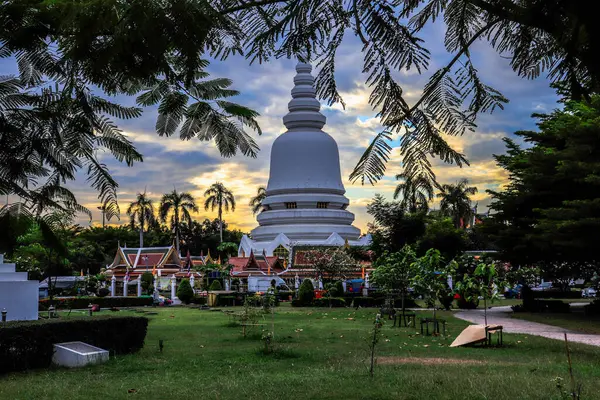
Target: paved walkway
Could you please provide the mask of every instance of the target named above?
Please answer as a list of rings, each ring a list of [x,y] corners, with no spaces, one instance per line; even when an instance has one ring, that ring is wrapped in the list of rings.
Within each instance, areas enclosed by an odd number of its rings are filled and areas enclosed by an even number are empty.
[[[501,307],[493,307],[487,311],[488,319],[488,323],[503,325],[505,333],[512,333],[527,334],[560,340],[564,340],[564,333],[568,333],[568,341],[573,342],[583,343],[589,345],[600,346],[600,335],[588,334],[583,334],[568,330],[564,328],[550,325],[518,319],[513,319],[507,314],[512,312],[510,306],[503,306]],[[466,310],[454,313],[455,317],[477,324],[484,324],[484,311],[480,309],[474,310]]]

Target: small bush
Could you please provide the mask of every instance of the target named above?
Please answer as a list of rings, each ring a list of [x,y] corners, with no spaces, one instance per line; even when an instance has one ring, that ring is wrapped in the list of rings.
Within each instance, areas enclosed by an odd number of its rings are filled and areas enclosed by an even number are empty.
[[[291,303],[291,306],[294,307],[301,307],[305,305],[298,299],[293,299]]]
[[[454,298],[452,293],[447,294],[442,296],[438,299],[441,304],[444,308],[446,310],[450,310],[453,302]]]
[[[218,291],[222,290],[222,286],[219,280],[214,280],[211,284],[209,288],[210,291]]]
[[[600,315],[600,300],[597,299],[592,302],[584,307],[584,311],[586,315]]]
[[[231,295],[219,295],[217,296],[217,300],[216,302],[217,306],[228,306],[241,305],[242,303],[242,298],[238,299],[237,296]]]
[[[109,289],[105,288],[100,288],[99,290],[98,288],[97,296],[100,297],[105,297],[109,295],[110,293]]]
[[[141,286],[144,293],[149,295],[153,293],[154,291],[154,277],[151,272],[145,272],[140,276],[141,282]]]
[[[385,300],[384,298],[378,299],[374,299],[373,297],[355,297],[354,299],[353,306],[357,308],[360,307],[374,307],[378,306],[377,301],[375,300],[381,300],[379,306],[382,305]]]
[[[81,341],[110,351],[115,354],[124,354],[135,353],[143,347],[148,325],[148,319],[144,317],[122,317],[100,316],[92,318],[77,318],[66,320],[61,319],[11,322],[0,324],[0,373],[38,368],[45,368],[50,366],[54,350],[53,344],[62,342]]]
[[[177,296],[180,300],[186,304],[189,304],[191,300],[194,296],[194,292],[188,279],[183,279],[179,285],[177,289]]]
[[[207,303],[207,299],[206,297],[198,296],[194,296],[190,301],[191,304],[201,305],[205,305]]]
[[[314,297],[314,287],[310,279],[304,279],[299,289],[298,294],[298,300],[305,306],[309,306],[312,304]]]
[[[329,307],[331,303],[332,308],[333,307],[346,307],[346,302],[344,298],[334,297],[330,298],[332,299],[326,298],[315,299],[312,304],[316,307]]]
[[[479,304],[479,300],[477,296],[473,296],[471,301],[466,300],[462,295],[457,299],[457,305],[459,309],[475,309],[477,308]]]
[[[577,299],[581,298],[581,291],[561,291],[557,289],[550,289],[552,290],[540,291],[532,291],[533,297],[536,299]]]
[[[337,281],[335,284],[337,291],[338,292],[337,297],[343,297],[344,295],[344,290],[343,285],[341,281]]]
[[[539,304],[539,308],[541,311],[545,311],[553,313],[570,313],[570,304],[564,302],[560,300],[535,300]]]
[[[87,309],[89,304],[98,304],[101,308],[124,307],[132,307],[153,306],[153,298],[148,296],[149,297],[73,297],[54,299],[53,298],[52,303],[56,309]],[[50,304],[50,299],[43,299],[39,301],[39,311],[47,311]]]

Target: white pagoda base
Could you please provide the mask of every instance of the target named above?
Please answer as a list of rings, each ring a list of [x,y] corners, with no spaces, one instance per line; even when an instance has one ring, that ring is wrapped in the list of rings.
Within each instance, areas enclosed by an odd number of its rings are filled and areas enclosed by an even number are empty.
[[[27,272],[16,272],[16,265],[11,263],[4,263],[4,257],[0,253],[0,311],[7,310],[7,321],[16,320],[38,320],[39,282],[36,280],[28,280]]]

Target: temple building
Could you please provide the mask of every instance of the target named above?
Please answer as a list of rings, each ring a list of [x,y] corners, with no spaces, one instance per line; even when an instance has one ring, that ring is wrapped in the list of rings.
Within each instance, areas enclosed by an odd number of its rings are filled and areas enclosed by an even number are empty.
[[[286,267],[292,267],[292,249],[297,246],[365,246],[371,243],[371,235],[361,236],[360,230],[352,225],[355,215],[347,210],[349,203],[341,177],[338,147],[334,139],[322,130],[326,122],[326,117],[320,113],[320,104],[317,99],[310,64],[299,63],[296,68],[295,85],[291,92],[292,98],[288,105],[289,113],[282,118],[287,130],[274,141],[272,148],[266,197],[262,203],[262,210],[257,217],[258,227],[252,230],[250,236],[244,235],[238,248],[238,257],[245,258],[261,254],[282,259]]]

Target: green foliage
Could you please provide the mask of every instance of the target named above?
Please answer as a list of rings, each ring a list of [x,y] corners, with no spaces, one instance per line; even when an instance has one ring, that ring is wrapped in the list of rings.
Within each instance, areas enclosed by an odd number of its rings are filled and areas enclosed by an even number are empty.
[[[426,213],[406,214],[402,205],[398,202],[387,202],[383,196],[377,194],[367,206],[367,213],[373,216],[374,223],[369,226],[369,231],[373,237],[373,243],[370,248],[378,255],[380,255],[387,251],[391,253],[399,251],[406,245],[412,245],[425,233],[426,225]]]
[[[310,279],[304,279],[301,284],[298,291],[298,300],[301,306],[309,306],[312,304],[314,297],[314,287]]]
[[[266,188],[262,186],[257,189],[257,195],[251,198],[249,204],[252,209],[252,211],[254,215],[258,214],[261,211],[262,207],[262,203],[266,197]]]
[[[346,302],[344,298],[340,297],[329,297],[331,298],[326,298],[314,299],[313,302],[313,306],[318,307],[346,307]]]
[[[409,246],[404,246],[399,252],[391,253],[385,253],[374,262],[373,266],[375,269],[372,274],[372,280],[377,286],[390,291],[397,291],[405,294],[410,286],[412,277],[414,274],[413,267],[416,257],[414,250]]]
[[[448,293],[449,289],[447,282],[448,275],[452,275],[456,268],[456,262],[452,260],[449,264],[443,259],[439,251],[435,249],[429,249],[425,255],[415,260],[413,264],[413,268],[415,273],[412,278],[412,285],[416,292],[422,294],[435,303],[435,301]],[[435,317],[435,309],[434,311],[434,319]]]
[[[566,288],[570,279],[590,277],[597,268],[594,236],[600,227],[600,202],[600,182],[598,175],[600,161],[600,96],[594,95],[589,102],[567,101],[563,110],[557,110],[549,114],[537,115],[539,131],[520,131],[515,134],[529,145],[523,149],[513,141],[506,138],[507,154],[495,157],[498,165],[507,170],[510,182],[503,192],[491,192],[493,200],[490,208],[496,211],[483,225],[496,242],[501,251],[501,257],[515,265],[537,265],[541,270],[541,276]]]
[[[151,272],[144,272],[140,277],[142,290],[148,295],[149,295],[153,294],[154,290],[154,277]]]
[[[477,188],[473,186],[468,186],[468,179],[462,179],[455,184],[445,184],[441,186],[441,191],[437,195],[440,200],[440,211],[442,214],[451,218],[456,228],[462,228],[464,229],[471,224],[471,220],[473,216],[472,203],[469,197],[477,193]]]
[[[162,197],[159,208],[159,217],[162,222],[167,222],[167,221],[170,214],[169,225],[170,229],[174,232],[176,248],[179,254],[181,222],[187,222],[190,226],[192,219],[190,212],[198,212],[199,208],[197,207],[194,199],[191,194],[186,192],[178,193],[175,188],[171,193],[166,194]]]
[[[110,290],[108,288],[102,287],[100,288],[99,288],[97,292],[97,296],[102,298],[106,297],[110,294]]]
[[[461,280],[456,285],[456,289],[466,301],[472,303],[474,299],[478,299],[479,296],[483,297],[484,303],[484,309],[485,323],[487,326],[487,300],[493,302],[499,299],[500,290],[501,292],[507,283],[498,278],[498,272],[494,263],[482,263],[478,264],[471,275],[465,274]]]
[[[183,279],[180,283],[177,289],[177,296],[180,300],[186,304],[189,304],[192,299],[193,299],[194,295],[194,291],[190,284],[190,281],[187,279]]]
[[[337,297],[345,296],[344,295],[344,288],[342,282],[343,281],[336,281],[335,284],[335,288],[337,292]]]
[[[0,373],[50,367],[54,350],[53,344],[62,342],[81,341],[108,350],[113,354],[130,354],[139,351],[144,345],[148,323],[148,319],[141,317],[101,317],[62,320],[58,319],[21,322],[11,322],[0,324]]]
[[[205,210],[209,210],[214,211],[216,207],[218,212],[220,243],[223,243],[223,220],[222,218],[223,210],[228,213],[231,208],[232,213],[236,207],[235,197],[232,192],[228,189],[220,182],[214,182],[204,193],[205,200],[204,205]]]
[[[89,304],[98,304],[101,308],[126,307],[137,307],[150,306],[153,304],[153,300],[151,296],[141,297],[95,297],[80,296],[76,297],[62,297],[55,299],[43,299],[39,300],[39,311],[47,311],[50,305],[52,305],[57,309],[87,309]]]
[[[343,249],[343,247],[338,248],[330,248],[320,249],[316,248],[306,252],[305,255],[306,263],[311,266],[318,277],[334,280],[338,279],[345,275],[346,272],[358,270],[358,264],[356,260]]]
[[[402,194],[402,199],[399,206],[407,213],[427,212],[429,208],[428,204],[433,198],[433,186],[430,180],[426,179],[423,175],[418,176],[414,179],[409,175],[404,173],[396,175],[396,180],[404,179],[404,182],[397,185],[393,196],[395,200]]]
[[[455,227],[450,218],[429,217],[427,225],[424,234],[418,240],[416,244],[417,253],[421,255],[425,254],[428,249],[433,248],[438,249],[444,258],[450,260],[466,249],[467,242],[467,238],[464,230]]]
[[[209,288],[210,291],[218,291],[222,290],[222,286],[219,280],[214,280],[211,284]]]

